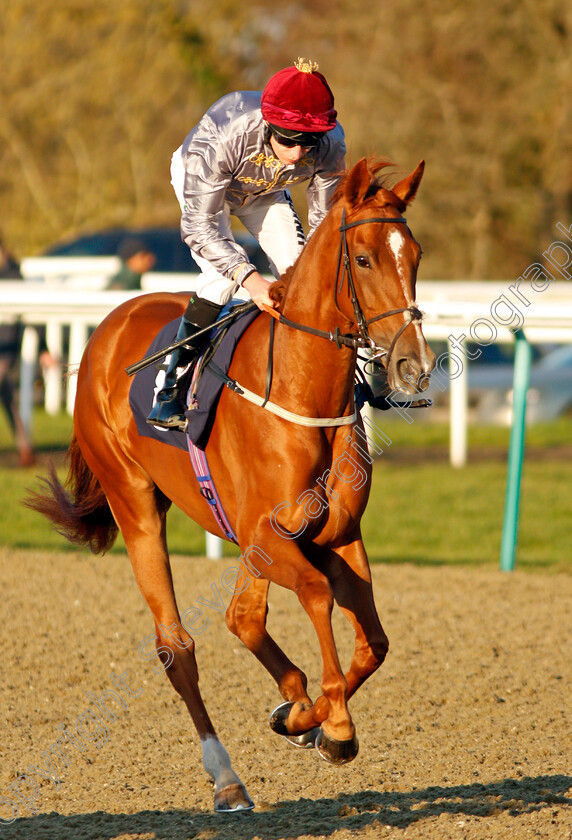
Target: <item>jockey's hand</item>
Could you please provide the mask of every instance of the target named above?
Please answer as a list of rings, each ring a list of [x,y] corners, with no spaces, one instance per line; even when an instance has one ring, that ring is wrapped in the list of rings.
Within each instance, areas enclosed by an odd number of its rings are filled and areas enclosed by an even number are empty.
[[[265,306],[272,308],[276,308],[276,302],[270,298],[268,291],[272,281],[267,281],[257,272],[252,272],[243,283],[243,287],[247,290],[256,306],[261,309]]]

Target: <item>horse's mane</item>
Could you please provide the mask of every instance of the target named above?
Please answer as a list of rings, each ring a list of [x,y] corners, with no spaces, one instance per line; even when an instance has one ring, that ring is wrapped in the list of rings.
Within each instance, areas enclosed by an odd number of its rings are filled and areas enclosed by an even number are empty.
[[[294,270],[294,264],[284,272],[279,279],[274,281],[271,285],[268,293],[270,298],[279,305],[278,308],[280,308],[285,296],[287,288]]]

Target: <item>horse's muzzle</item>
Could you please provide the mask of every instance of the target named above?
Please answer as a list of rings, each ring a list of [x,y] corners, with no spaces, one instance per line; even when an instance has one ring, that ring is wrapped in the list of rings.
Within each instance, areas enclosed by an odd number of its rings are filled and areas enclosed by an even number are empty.
[[[388,377],[389,383],[393,390],[398,390],[409,395],[419,394],[429,388],[430,374],[435,365],[435,355],[426,343],[422,355],[415,354],[405,357],[400,357],[396,354],[395,358],[390,360],[388,371]]]

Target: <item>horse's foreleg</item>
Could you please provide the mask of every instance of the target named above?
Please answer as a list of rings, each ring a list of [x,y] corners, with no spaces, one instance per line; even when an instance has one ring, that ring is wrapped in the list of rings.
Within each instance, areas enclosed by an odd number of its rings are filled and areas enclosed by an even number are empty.
[[[309,560],[295,543],[288,544],[275,533],[269,524],[259,523],[256,533],[249,533],[243,542],[262,547],[265,560],[259,558],[255,550],[249,555],[249,564],[253,565],[259,573],[271,581],[295,592],[301,604],[312,621],[320,644],[322,658],[322,696],[309,708],[307,702],[294,702],[274,730],[286,735],[299,735],[322,725],[322,736],[332,744],[339,745],[340,752],[344,752],[345,757],[339,760],[351,760],[357,754],[357,742],[355,738],[355,729],[347,706],[347,684],[338,657],[331,623],[333,592],[326,576]],[[337,762],[338,759],[334,755],[339,746],[335,746],[328,758]]]
[[[245,590],[234,594],[226,614],[226,622],[228,627],[257,658],[277,683],[280,693],[286,701],[299,702],[310,707],[312,703],[306,691],[307,685],[307,676],[295,666],[268,633],[266,627],[266,621],[268,609],[267,601],[269,581],[262,578],[250,578],[248,586]]]
[[[326,570],[334,597],[343,613],[352,625],[355,633],[355,646],[351,664],[345,676],[347,687],[345,698],[346,703],[367,678],[378,669],[384,660],[388,649],[388,640],[378,617],[374,602],[369,565],[362,541],[358,534],[354,541],[323,558],[320,564]],[[321,733],[316,740],[317,749],[324,758],[334,763],[344,763],[355,757],[357,746],[355,739],[342,741],[332,733],[330,724],[331,714],[323,721]],[[312,720],[318,721],[322,719],[325,696],[321,696],[312,709],[292,709],[287,718],[287,727],[308,726]]]
[[[354,629],[355,637],[354,654],[346,678],[348,689],[347,698],[351,697],[368,677],[376,671],[383,662],[388,651],[389,643],[378,616],[374,601],[369,564],[361,537],[332,553],[337,561],[330,565],[335,571],[330,580],[336,602]]]

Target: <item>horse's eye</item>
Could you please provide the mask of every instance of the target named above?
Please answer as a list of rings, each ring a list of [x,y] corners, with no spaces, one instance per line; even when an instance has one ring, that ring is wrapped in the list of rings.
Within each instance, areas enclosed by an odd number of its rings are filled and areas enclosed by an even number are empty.
[[[356,262],[360,267],[365,268],[371,268],[371,265],[369,260],[366,256],[362,255],[359,255],[355,257],[356,261]]]

